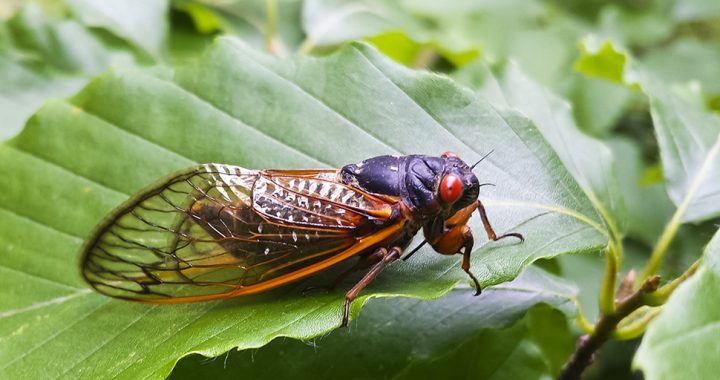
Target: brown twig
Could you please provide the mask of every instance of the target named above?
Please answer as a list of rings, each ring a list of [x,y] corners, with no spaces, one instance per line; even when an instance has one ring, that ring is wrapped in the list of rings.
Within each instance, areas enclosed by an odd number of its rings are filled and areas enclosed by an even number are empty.
[[[598,321],[592,334],[582,336],[578,341],[578,347],[563,368],[559,376],[559,380],[573,380],[580,379],[583,372],[593,361],[596,351],[608,340],[620,321],[626,317],[631,313],[646,304],[645,296],[656,291],[660,283],[660,277],[656,275],[646,279],[638,290],[631,294],[617,301],[615,312],[610,315],[602,315]]]

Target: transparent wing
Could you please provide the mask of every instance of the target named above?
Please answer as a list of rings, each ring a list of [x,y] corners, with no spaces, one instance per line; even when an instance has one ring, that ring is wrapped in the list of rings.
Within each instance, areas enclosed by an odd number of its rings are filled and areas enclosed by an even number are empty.
[[[402,229],[399,223],[391,223],[393,200],[379,198],[334,181],[338,172],[331,170],[271,171],[253,171],[230,165],[206,164],[180,173],[131,199],[111,214],[98,228],[85,247],[82,263],[82,275],[96,290],[109,296],[146,302],[175,303],[217,299],[258,292],[311,275],[353,255],[397,236]]]

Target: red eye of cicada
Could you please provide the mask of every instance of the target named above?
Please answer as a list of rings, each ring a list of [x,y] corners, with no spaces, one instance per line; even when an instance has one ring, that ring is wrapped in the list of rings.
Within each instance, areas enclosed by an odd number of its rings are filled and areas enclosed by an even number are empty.
[[[442,178],[440,185],[439,194],[441,199],[444,203],[449,204],[456,202],[461,196],[463,191],[463,186],[460,177],[454,174],[448,174]]]

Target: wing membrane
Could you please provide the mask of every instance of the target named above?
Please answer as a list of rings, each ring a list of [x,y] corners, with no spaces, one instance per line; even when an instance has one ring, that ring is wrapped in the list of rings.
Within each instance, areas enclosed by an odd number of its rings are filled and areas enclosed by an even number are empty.
[[[396,237],[402,231],[402,222],[392,223],[392,200],[382,199],[334,181],[337,172],[332,170],[272,171],[253,171],[230,165],[206,164],[183,172],[151,188],[125,203],[103,222],[85,247],[82,271],[86,280],[99,292],[115,297],[147,302],[174,303],[223,298],[262,291],[315,273],[351,256]]]

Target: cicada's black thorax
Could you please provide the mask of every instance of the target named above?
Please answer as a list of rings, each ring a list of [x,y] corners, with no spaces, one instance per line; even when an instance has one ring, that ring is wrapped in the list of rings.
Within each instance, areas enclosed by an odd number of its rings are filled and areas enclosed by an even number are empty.
[[[443,211],[450,215],[469,205],[477,199],[479,192],[479,181],[467,164],[457,157],[435,157],[423,155],[393,156],[385,155],[371,158],[358,163],[344,166],[340,172],[340,179],[343,183],[358,187],[368,192],[395,196],[399,196],[418,218],[418,222],[435,217]],[[456,174],[461,178],[463,185],[463,195],[458,201],[451,205],[443,205],[437,191],[443,176],[450,174]]]

